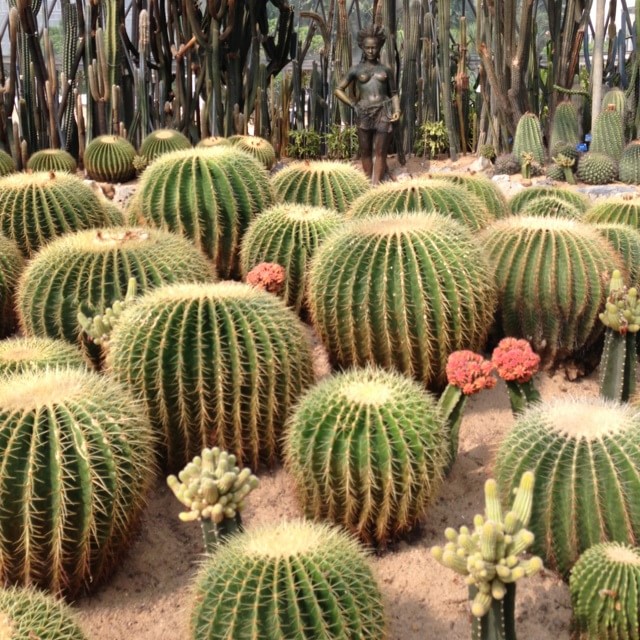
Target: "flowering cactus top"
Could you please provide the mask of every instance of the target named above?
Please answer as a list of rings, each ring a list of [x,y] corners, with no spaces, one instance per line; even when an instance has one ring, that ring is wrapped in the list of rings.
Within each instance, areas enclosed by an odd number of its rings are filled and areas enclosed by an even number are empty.
[[[283,286],[286,277],[286,273],[284,267],[276,263],[263,262],[254,267],[247,275],[246,280],[247,283],[265,290],[271,293],[279,293]]]
[[[540,356],[535,353],[527,340],[507,337],[501,340],[492,355],[492,362],[497,370],[499,376],[506,381],[513,381],[519,383],[525,383],[531,380],[534,375],[538,371],[540,362]]]
[[[449,356],[446,367],[446,372],[447,380],[449,384],[460,388],[463,394],[468,395],[474,394],[484,389],[490,389],[494,387],[496,383],[496,379],[492,375],[494,365],[480,355],[468,350],[455,351]]]

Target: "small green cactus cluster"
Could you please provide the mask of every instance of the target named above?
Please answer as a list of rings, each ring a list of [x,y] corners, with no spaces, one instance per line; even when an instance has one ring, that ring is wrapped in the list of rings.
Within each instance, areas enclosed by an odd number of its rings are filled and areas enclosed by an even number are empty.
[[[582,155],[579,160],[576,174],[578,179],[586,184],[599,185],[611,183],[617,178],[617,167],[616,162],[610,155],[591,151]]]
[[[620,158],[625,145],[623,123],[622,115],[620,111],[610,107],[604,109],[597,117],[592,132],[592,140],[589,148],[591,153],[601,153],[607,155],[617,162]]]
[[[513,154],[502,154],[496,158],[494,165],[494,173],[497,175],[501,174],[514,175],[520,172],[521,168],[520,159]]]
[[[0,341],[0,375],[14,374],[51,368],[63,368],[72,367],[86,369],[89,365],[80,350],[64,341],[49,338],[33,337],[17,337]]]
[[[0,177],[16,172],[17,168],[14,160],[11,155],[7,153],[3,150],[0,150]]]
[[[517,124],[512,153],[515,157],[521,160],[523,153],[528,153],[532,155],[532,160],[541,165],[545,163],[545,153],[543,143],[542,132],[538,116],[532,113],[525,113],[520,118]]]
[[[553,195],[543,195],[537,198],[529,200],[522,208],[519,213],[520,216],[551,217],[558,217],[570,219],[579,219],[584,215],[582,211],[567,200]]]
[[[75,173],[77,169],[77,164],[75,158],[69,153],[62,149],[45,149],[35,152],[29,159],[26,166],[27,169],[35,172],[44,171],[48,172],[52,171],[57,172]]]
[[[597,224],[626,224],[640,231],[640,199],[634,198],[615,197],[605,199],[595,204],[589,209],[585,215],[585,221]]]
[[[580,211],[584,213],[588,209],[589,205],[588,201],[581,195],[563,188],[540,186],[533,186],[522,190],[510,199],[508,203],[511,212],[515,215],[522,213],[522,210],[532,202],[543,197],[551,197],[563,200],[575,207]]]
[[[174,129],[157,129],[145,137],[139,149],[139,153],[145,160],[147,165],[154,161],[158,157],[163,154],[175,151],[191,148],[191,144],[188,138],[180,132]]]
[[[622,153],[619,164],[619,177],[620,181],[630,184],[640,184],[640,141],[635,140],[629,143],[625,148]]]
[[[577,110],[571,101],[565,101],[557,104],[551,124],[550,149],[554,157],[558,153],[557,146],[560,144],[568,145],[575,149],[576,144],[580,142],[579,131],[579,126]]]
[[[254,529],[250,532],[234,536],[216,553],[207,558],[197,579],[195,608],[192,615],[192,639],[197,640],[216,640],[222,638],[258,638],[265,640],[292,638],[299,640],[342,640],[346,639],[371,640],[385,640],[387,636],[382,599],[366,557],[356,540],[336,528],[304,521],[296,521]]]
[[[350,208],[355,199],[367,191],[370,186],[367,179],[361,171],[348,164],[335,161],[306,161],[292,163],[276,174],[272,180],[273,186],[278,197],[281,201],[329,208],[344,213]]]
[[[83,157],[85,169],[88,177],[99,182],[109,182],[116,183],[129,181],[135,177],[134,160],[136,156],[136,151],[132,144],[124,137],[112,135],[103,135],[95,138],[87,145]]]
[[[464,187],[474,195],[481,199],[492,218],[499,219],[507,216],[509,212],[506,198],[498,186],[490,179],[482,175],[478,175],[451,173],[442,172],[433,175],[433,179],[449,181]]]
[[[240,135],[242,136],[235,136],[231,143],[237,148],[249,154],[256,159],[268,170],[272,169],[276,162],[276,156],[274,147],[265,139],[258,136]]]
[[[17,244],[13,241],[0,235],[0,338],[4,337],[11,334],[15,328],[16,318],[15,312],[14,297],[15,291],[21,274],[25,266],[25,262]]]

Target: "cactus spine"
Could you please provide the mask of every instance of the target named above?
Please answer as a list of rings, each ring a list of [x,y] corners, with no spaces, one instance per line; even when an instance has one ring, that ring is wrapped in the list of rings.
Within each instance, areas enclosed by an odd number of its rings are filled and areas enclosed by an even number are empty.
[[[24,268],[25,262],[23,257],[16,243],[0,234],[0,339],[12,333],[15,327],[16,319],[14,307],[14,295],[20,275]]]
[[[539,119],[534,113],[526,113],[520,117],[517,125],[516,130],[513,148],[513,154],[516,158],[521,159],[523,153],[528,153],[533,155],[532,160],[542,165],[545,161],[545,155],[542,136],[542,132]]]

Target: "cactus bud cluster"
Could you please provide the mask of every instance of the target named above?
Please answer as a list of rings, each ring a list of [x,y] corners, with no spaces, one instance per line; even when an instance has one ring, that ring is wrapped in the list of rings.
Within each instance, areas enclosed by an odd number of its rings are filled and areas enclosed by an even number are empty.
[[[620,270],[614,270],[611,279],[609,296],[606,303],[605,311],[599,314],[599,318],[606,327],[623,334],[628,332],[637,333],[640,329],[640,305],[638,299],[638,292],[636,288],[627,288],[624,284]]]

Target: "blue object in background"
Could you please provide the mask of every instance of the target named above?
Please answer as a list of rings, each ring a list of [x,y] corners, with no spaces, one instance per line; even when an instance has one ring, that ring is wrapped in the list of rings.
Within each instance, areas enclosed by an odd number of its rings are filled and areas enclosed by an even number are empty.
[[[588,150],[588,145],[585,143],[578,143],[576,146],[576,150],[580,152],[587,152]]]

